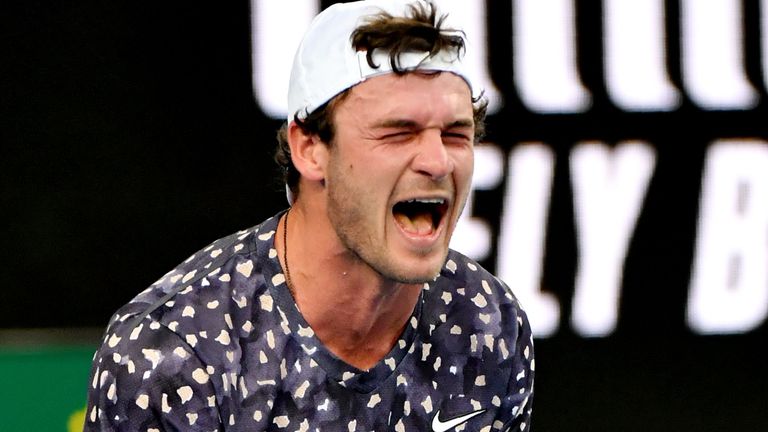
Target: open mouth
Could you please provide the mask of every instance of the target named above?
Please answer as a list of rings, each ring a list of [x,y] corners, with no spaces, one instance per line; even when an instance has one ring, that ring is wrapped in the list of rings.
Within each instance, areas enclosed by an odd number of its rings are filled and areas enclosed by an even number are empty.
[[[448,210],[448,204],[446,200],[441,198],[431,198],[429,199],[413,199],[399,202],[393,206],[393,214],[397,222],[406,233],[423,236],[427,236],[432,234],[436,231]]]

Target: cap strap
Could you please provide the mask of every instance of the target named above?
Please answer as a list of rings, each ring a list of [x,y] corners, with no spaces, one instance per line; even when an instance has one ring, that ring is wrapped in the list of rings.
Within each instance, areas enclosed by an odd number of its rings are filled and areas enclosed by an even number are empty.
[[[398,55],[396,63],[399,69],[404,70],[413,70],[417,69],[460,72],[460,62],[458,58],[447,53],[441,52],[434,56],[430,56],[430,53],[426,51],[407,51]],[[377,67],[375,68],[370,66],[367,59],[367,51],[360,51],[356,52],[361,82],[368,78],[375,76],[393,72],[391,63],[389,53],[381,50],[374,50],[372,57],[373,62]]]

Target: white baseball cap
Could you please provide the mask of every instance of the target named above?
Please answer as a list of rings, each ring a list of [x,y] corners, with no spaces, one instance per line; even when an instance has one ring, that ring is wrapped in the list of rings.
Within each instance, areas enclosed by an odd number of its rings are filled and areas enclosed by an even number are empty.
[[[338,3],[326,9],[315,17],[304,36],[295,54],[289,83],[288,98],[288,122],[293,121],[295,115],[302,119],[343,91],[371,77],[391,73],[392,69],[387,52],[374,51],[372,57],[378,68],[371,68],[366,58],[367,52],[357,52],[352,45],[351,38],[353,31],[370,17],[383,11],[395,16],[407,16],[409,4],[424,2],[424,0],[364,0],[347,3]],[[397,58],[398,68],[405,70],[448,71],[462,77],[468,84],[475,98],[482,93],[473,87],[468,65],[463,63],[462,53],[442,52],[430,57],[429,52],[404,52]],[[447,18],[443,26],[449,29],[457,29]],[[460,37],[465,38],[464,33],[456,32]]]

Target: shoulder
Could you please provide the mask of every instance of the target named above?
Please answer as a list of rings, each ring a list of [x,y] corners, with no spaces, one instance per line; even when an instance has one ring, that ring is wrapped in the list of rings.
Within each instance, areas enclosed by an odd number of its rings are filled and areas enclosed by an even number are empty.
[[[269,257],[273,233],[270,219],[261,224],[216,240],[187,259],[136,296],[116,312],[108,325],[104,343],[111,339],[140,335],[150,325],[163,327],[194,348],[206,338],[214,339],[220,336],[224,340],[235,338],[250,330],[249,321],[253,315],[254,304],[268,290],[264,278],[264,268]]]
[[[231,288],[230,284],[241,282],[236,275],[248,278],[260,267],[261,261],[268,257],[277,223],[275,216],[258,225],[237,232],[216,240],[193,254],[132,299],[114,318],[120,318],[127,314],[133,314],[144,305],[151,305],[163,299],[173,301],[173,298],[188,294],[199,295],[202,291],[198,288],[211,286]]]
[[[228,382],[234,382],[234,375],[240,355],[240,340],[259,332],[259,326],[274,325],[274,315],[265,280],[274,233],[269,220],[262,224],[217,240],[194,254],[135,297],[116,312],[107,327],[101,344],[94,358],[90,393],[89,397],[95,417],[101,418],[106,406],[141,411],[130,418],[141,419],[148,412],[163,412],[163,421],[171,421],[167,413],[176,404],[194,408],[199,415],[198,424],[214,424],[216,419],[215,404],[210,403],[217,388],[228,388]],[[117,399],[128,403],[116,405]]]
[[[476,355],[482,354],[484,345],[490,351],[502,354],[503,359],[507,359],[516,346],[528,343],[531,338],[530,326],[527,315],[511,289],[502,281],[473,260],[455,251],[450,251],[440,275],[428,288],[425,294],[424,312],[425,323],[431,323],[431,339],[440,338],[453,344],[459,344],[465,349]]]

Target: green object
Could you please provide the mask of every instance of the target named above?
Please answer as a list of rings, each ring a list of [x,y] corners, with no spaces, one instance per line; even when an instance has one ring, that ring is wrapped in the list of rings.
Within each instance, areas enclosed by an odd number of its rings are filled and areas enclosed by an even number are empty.
[[[88,380],[92,358],[96,348],[80,346],[52,346],[48,347],[0,347],[0,429],[4,432],[21,432],[38,431],[67,432],[82,431],[82,420],[86,403]]]

